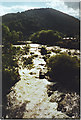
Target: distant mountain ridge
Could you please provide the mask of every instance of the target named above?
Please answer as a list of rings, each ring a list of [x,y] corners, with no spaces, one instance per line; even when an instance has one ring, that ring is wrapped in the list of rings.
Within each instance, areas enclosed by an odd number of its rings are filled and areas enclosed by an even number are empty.
[[[43,29],[43,30],[47,30],[49,29],[61,32],[67,35],[68,36],[72,36],[79,35],[79,27],[80,21],[78,19],[61,12],[51,8],[42,8],[38,9],[33,9],[29,10],[19,13],[20,12],[16,13],[13,13],[7,14],[3,16],[2,15],[2,19],[3,23],[7,25],[10,29],[11,30],[22,31],[24,35],[25,37],[26,35],[26,37],[35,32],[39,31]]]

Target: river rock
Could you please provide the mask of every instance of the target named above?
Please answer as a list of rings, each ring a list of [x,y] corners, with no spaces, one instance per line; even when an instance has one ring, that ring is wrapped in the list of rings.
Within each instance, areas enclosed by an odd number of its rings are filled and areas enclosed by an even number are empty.
[[[30,71],[30,75],[35,75],[37,73],[31,72]]]
[[[67,93],[64,98],[63,100],[58,103],[58,109],[56,109],[63,112],[70,117],[75,118],[79,118],[80,116],[80,100],[79,95],[78,95],[75,93]]]
[[[42,71],[41,69],[39,72],[39,77],[40,79],[44,79],[45,77],[45,75]]]
[[[53,92],[53,94],[51,96],[50,102],[59,102],[63,99],[65,95],[64,94],[57,91]]]

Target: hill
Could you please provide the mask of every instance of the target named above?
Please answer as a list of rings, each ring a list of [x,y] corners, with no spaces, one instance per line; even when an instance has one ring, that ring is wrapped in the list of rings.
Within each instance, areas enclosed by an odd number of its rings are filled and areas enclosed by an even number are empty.
[[[18,31],[22,31],[25,37],[26,37],[35,32],[42,30],[42,29],[47,30],[49,29],[61,32],[67,35],[68,36],[74,36],[79,34],[79,22],[81,22],[77,19],[73,17],[61,12],[51,8],[42,8],[38,9],[33,9],[29,10],[19,13],[20,12],[16,13],[13,13],[7,14],[3,16],[2,17],[3,23],[9,27],[11,31],[14,30]]]

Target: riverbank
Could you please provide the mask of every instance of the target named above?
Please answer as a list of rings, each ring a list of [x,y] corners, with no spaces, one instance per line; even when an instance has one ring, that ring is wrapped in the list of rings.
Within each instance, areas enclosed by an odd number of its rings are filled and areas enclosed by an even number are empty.
[[[30,44],[30,50],[29,54],[25,55],[21,55],[17,56],[19,59],[18,63],[19,67],[18,69],[20,76],[21,80],[15,84],[16,85],[12,87],[11,91],[7,96],[7,105],[6,109],[7,111],[6,118],[70,118],[70,116],[66,115],[66,111],[65,113],[61,111],[61,108],[58,112],[58,107],[59,103],[58,102],[60,101],[54,100],[54,98],[58,98],[61,99],[63,93],[62,92],[58,92],[58,90],[52,91],[53,90],[49,90],[53,92],[52,93],[49,97],[48,92],[48,87],[46,86],[50,86],[52,83],[47,81],[49,80],[45,78],[41,79],[39,77],[39,73],[41,69],[43,72],[47,72],[46,63],[43,58],[43,55],[41,55],[40,50],[41,45],[37,44]],[[28,67],[23,67],[22,61],[22,57],[26,57],[26,58],[33,55],[31,54],[32,52],[34,56],[35,55],[37,55],[37,57],[34,57],[33,60],[33,67],[30,69],[26,68]],[[59,49],[61,48],[55,47],[51,47],[53,48],[47,47],[48,50],[52,50],[53,51],[53,49]],[[23,48],[25,45],[15,45],[15,47],[21,46],[19,47]],[[62,49],[61,52],[68,52],[67,49]],[[54,55],[57,53],[53,52],[51,52],[50,56]],[[79,54],[78,51],[77,54]],[[72,116],[75,117],[77,116]],[[67,96],[67,93],[66,94]],[[77,95],[76,96],[77,98]]]

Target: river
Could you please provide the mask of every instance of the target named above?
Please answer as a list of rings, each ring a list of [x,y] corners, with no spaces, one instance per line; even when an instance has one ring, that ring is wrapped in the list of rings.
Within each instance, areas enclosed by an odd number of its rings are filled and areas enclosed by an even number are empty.
[[[47,81],[49,80],[45,79],[39,79],[39,73],[40,69],[44,71],[48,70],[47,69],[46,67],[46,63],[43,58],[43,57],[40,52],[40,49],[41,45],[37,44],[30,44],[30,51],[28,55],[16,56],[20,58],[19,59],[18,64],[19,64],[19,68],[18,68],[21,80],[14,85],[11,89],[11,91],[7,96],[8,101],[7,104],[7,111],[6,118],[69,118],[69,117],[60,111],[57,111],[58,103],[56,102],[50,102],[50,97],[48,97],[47,90],[47,85],[49,85],[52,83]],[[22,57],[26,57],[31,56],[31,52],[36,55],[39,55],[36,57],[34,57],[33,61],[34,65],[32,69],[30,69],[30,70],[25,67],[23,67],[21,59]],[[23,48],[24,45],[15,45],[15,47],[21,46],[19,47]],[[67,50],[68,49],[62,49],[61,51],[63,52]],[[51,55],[55,55],[57,53],[53,53],[52,51]],[[49,47],[47,47],[48,50],[52,49]],[[53,48],[55,47],[51,47]],[[31,73],[33,74],[30,74]]]

